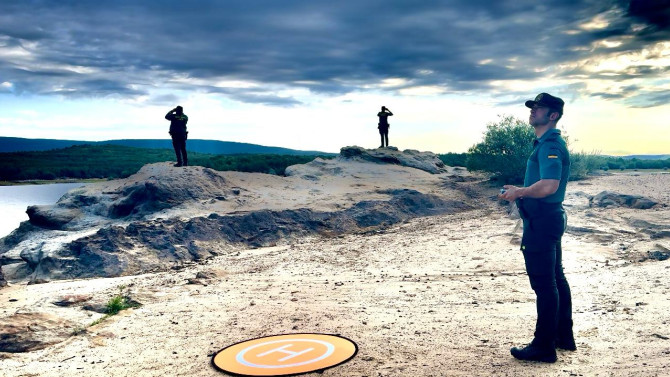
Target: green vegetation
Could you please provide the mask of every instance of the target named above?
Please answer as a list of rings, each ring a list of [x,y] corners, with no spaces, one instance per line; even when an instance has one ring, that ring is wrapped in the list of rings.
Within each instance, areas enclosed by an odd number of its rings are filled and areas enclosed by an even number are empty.
[[[231,171],[254,172],[264,173],[278,175],[284,175],[285,170],[288,166],[307,163],[313,160],[317,157],[328,158],[333,157],[321,156],[276,155],[204,155],[206,158],[195,158],[191,164],[191,157],[189,157],[189,164],[202,166],[214,169],[220,171]]]
[[[570,157],[571,159],[570,180],[579,180],[586,179],[588,175],[606,166],[605,162],[608,157],[602,156],[595,153],[571,153]]]
[[[533,149],[532,141],[535,137],[533,130],[524,120],[508,115],[509,116],[501,116],[498,122],[490,122],[487,126],[484,141],[470,148],[466,162],[467,170],[475,170],[493,173],[495,177],[503,181],[513,183],[523,182],[527,160]]]
[[[94,326],[104,321],[110,317],[117,314],[121,311],[130,308],[139,307],[139,304],[131,301],[128,296],[120,292],[120,293],[111,298],[106,305],[106,314],[102,317],[91,323],[89,326]],[[121,292],[124,288],[119,288]]]
[[[615,169],[621,170],[630,169],[661,169],[666,170],[670,169],[670,158],[663,160],[649,160],[633,158],[634,159],[626,159],[619,157],[606,157],[601,167],[602,170]]]
[[[135,173],[145,164],[175,160],[174,151],[167,149],[153,149],[137,148],[113,145],[79,145],[61,149],[47,151],[0,153],[0,181],[39,180],[108,178],[124,178]],[[221,171],[233,170],[247,172],[256,172],[283,175],[286,167],[311,161],[318,156],[282,155],[217,155],[189,152],[189,164],[206,167]],[[332,157],[320,156],[327,159]]]
[[[122,292],[127,288],[124,284],[119,287],[119,293],[111,298],[106,305],[106,314],[102,317],[90,323],[87,327],[91,327],[101,323],[112,316],[117,314],[121,311],[130,308],[135,308],[140,306],[140,304],[130,299],[127,292]],[[86,333],[86,328],[79,326],[72,331],[71,335],[76,336]]]
[[[115,296],[110,299],[106,306],[108,315],[113,315],[117,314],[122,310],[132,307],[129,303],[126,297],[119,294]]]
[[[466,167],[468,154],[466,153],[447,153],[438,155],[442,162],[449,166],[455,166]]]
[[[482,171],[492,173],[492,178],[511,183],[519,183],[523,182],[526,164],[528,157],[532,151],[532,142],[535,137],[533,130],[526,121],[510,116],[501,116],[498,122],[492,122],[488,124],[483,141],[470,148],[468,152],[459,154],[455,153],[441,154],[440,159],[448,166],[464,166],[473,171]],[[648,160],[635,158],[629,159],[600,155],[596,152],[588,153],[571,151],[571,173],[570,180],[579,180],[587,178],[589,174],[593,173],[599,170],[606,171],[613,169],[619,170],[632,169],[645,169],[666,170],[670,169],[670,158],[663,160]],[[570,141],[566,135],[565,139],[569,147]]]

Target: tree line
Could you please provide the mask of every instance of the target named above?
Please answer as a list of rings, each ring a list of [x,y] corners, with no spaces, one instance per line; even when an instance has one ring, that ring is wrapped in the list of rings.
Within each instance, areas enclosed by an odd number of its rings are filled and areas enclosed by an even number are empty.
[[[158,149],[138,148],[114,145],[78,145],[66,148],[46,151],[0,153],[0,181],[41,180],[50,180],[62,178],[79,179],[104,178],[112,179],[129,177],[146,164],[174,160],[174,151],[167,149]],[[221,171],[232,171],[253,172],[282,175],[288,166],[307,163],[317,157],[332,158],[332,156],[315,156],[259,154],[217,155],[193,152],[189,152],[189,164],[206,167]]]

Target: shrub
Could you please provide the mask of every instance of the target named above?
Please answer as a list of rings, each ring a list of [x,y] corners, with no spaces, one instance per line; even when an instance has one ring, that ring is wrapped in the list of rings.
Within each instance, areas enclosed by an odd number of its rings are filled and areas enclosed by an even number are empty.
[[[120,311],[131,307],[128,303],[126,298],[120,294],[111,298],[108,302],[106,306],[107,314],[114,315],[120,312]]]
[[[487,123],[487,130],[484,136],[484,141],[470,148],[466,162],[467,170],[477,170],[493,173],[494,177],[510,183],[522,183],[524,178],[527,160],[532,152],[535,135],[532,128],[525,121],[510,115],[500,116],[498,122]]]
[[[467,164],[467,159],[468,155],[465,153],[447,153],[445,154],[440,154],[439,157],[444,164],[448,166],[460,166],[465,167]]]
[[[604,169],[609,169],[605,161],[607,159],[596,152],[587,153],[581,152],[579,153],[571,153],[570,156],[571,163],[570,176],[570,180],[579,180],[587,178],[588,175],[594,171],[600,169],[604,164]]]

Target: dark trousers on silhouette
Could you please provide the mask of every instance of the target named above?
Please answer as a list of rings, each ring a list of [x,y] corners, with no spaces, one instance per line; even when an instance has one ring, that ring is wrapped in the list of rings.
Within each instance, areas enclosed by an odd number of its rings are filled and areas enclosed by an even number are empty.
[[[182,165],[186,166],[188,164],[186,148],[186,139],[187,139],[186,135],[172,135],[172,142],[175,152],[178,165]]]
[[[381,128],[380,126],[379,131],[381,138],[381,147],[388,146],[388,128]]]
[[[522,249],[530,284],[536,295],[537,319],[533,343],[541,347],[554,348],[556,340],[564,336],[572,335],[572,309],[570,288],[563,271],[561,239],[567,224],[567,218],[560,205],[552,211],[533,218],[524,218],[523,225]]]

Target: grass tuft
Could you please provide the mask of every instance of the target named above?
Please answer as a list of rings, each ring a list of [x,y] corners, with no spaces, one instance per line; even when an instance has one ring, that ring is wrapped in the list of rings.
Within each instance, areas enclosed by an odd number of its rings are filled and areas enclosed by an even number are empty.
[[[112,316],[117,314],[121,311],[126,309],[131,308],[139,307],[141,305],[135,301],[132,301],[128,296],[123,294],[123,289],[124,291],[127,287],[123,285],[119,287],[119,294],[115,295],[107,302],[106,307],[106,313],[105,315],[89,324],[87,327],[91,327],[99,324],[106,320]],[[87,332],[86,328],[81,327],[77,327],[72,331],[71,335],[75,336],[84,334]]]
[[[108,302],[106,306],[108,315],[117,315],[120,311],[132,307],[128,303],[127,298],[119,294],[111,298]]]

